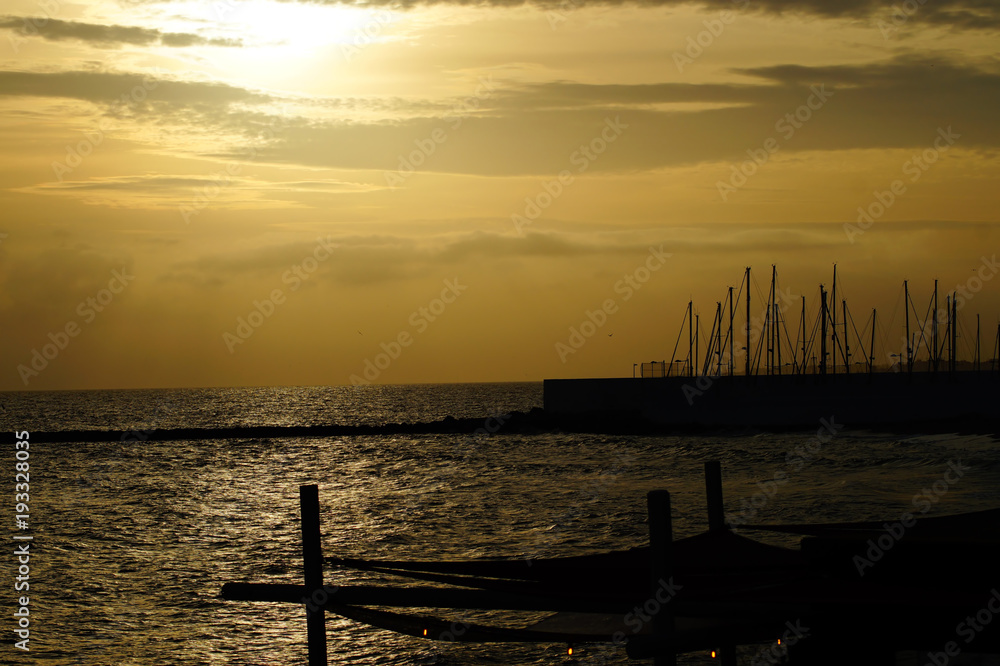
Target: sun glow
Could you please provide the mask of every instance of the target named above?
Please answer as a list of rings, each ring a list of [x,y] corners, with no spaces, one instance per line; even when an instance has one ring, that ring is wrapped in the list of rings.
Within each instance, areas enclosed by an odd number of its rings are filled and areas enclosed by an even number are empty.
[[[163,32],[194,33],[204,38],[224,41],[238,46],[200,46],[187,50],[183,58],[172,61],[182,70],[194,65],[202,72],[219,81],[260,90],[294,91],[305,97],[344,93],[345,77],[367,77],[372,57],[383,43],[403,40],[411,22],[407,14],[382,8],[260,0],[214,0],[198,2],[176,3],[169,16],[151,11],[146,22]],[[333,70],[344,76],[330,77]]]
[[[304,51],[335,44],[351,46],[363,46],[378,40],[384,36],[387,28],[397,17],[392,11],[381,9],[370,9],[337,5],[318,5],[277,2],[270,0],[253,0],[233,4],[229,11],[220,11],[221,20],[230,36],[237,36],[247,41],[250,46],[277,47],[299,51]]]

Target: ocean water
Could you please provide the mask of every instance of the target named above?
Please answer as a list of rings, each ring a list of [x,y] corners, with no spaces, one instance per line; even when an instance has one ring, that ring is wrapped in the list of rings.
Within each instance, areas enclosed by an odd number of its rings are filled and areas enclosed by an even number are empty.
[[[711,458],[722,461],[727,513],[738,522],[794,522],[892,519],[926,505],[928,516],[998,507],[1000,456],[995,437],[950,434],[896,435],[859,430],[831,415],[833,426],[780,434],[753,431],[679,436],[624,436],[573,434],[520,434],[238,439],[164,442],[143,440],[144,431],[155,428],[427,421],[447,417],[485,417],[541,406],[541,384],[507,384],[0,393],[7,466],[0,479],[5,505],[5,542],[13,545],[14,481],[13,433],[93,428],[122,434],[107,443],[32,444],[30,451],[31,652],[14,649],[14,557],[0,557],[0,604],[4,636],[0,663],[191,666],[197,664],[305,664],[305,609],[295,604],[224,602],[218,595],[224,582],[301,582],[298,485],[319,483],[324,555],[407,558],[540,557],[596,552],[645,544],[645,493],[660,488],[671,490],[676,538],[705,530],[706,518],[702,465]],[[576,664],[628,663],[623,653],[579,645],[571,663],[563,645],[474,645],[412,639],[327,615],[330,664]],[[968,468],[959,480],[936,491],[950,463]],[[364,579],[364,575],[328,569],[325,581],[334,584]],[[446,615],[459,621],[491,618],[457,612]],[[681,663],[709,663],[708,655],[688,655]]]

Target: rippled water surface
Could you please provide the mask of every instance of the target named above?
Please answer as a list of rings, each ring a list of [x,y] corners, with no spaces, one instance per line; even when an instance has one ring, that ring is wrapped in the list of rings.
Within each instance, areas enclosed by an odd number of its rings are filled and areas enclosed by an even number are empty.
[[[419,436],[37,444],[31,448],[32,598],[32,652],[15,663],[176,665],[305,663],[304,609],[280,604],[224,602],[217,598],[223,582],[300,582],[298,485],[319,483],[324,551],[327,555],[457,558],[488,556],[536,557],[607,550],[642,544],[646,540],[645,493],[658,487],[672,490],[676,537],[705,529],[703,461],[722,460],[727,513],[756,522],[884,519],[912,510],[914,497],[942,477],[950,462],[960,461],[970,469],[931,506],[931,515],[997,507],[1000,455],[993,437],[941,435],[899,437],[856,430],[845,423],[828,442],[816,440],[816,432],[664,437],[585,435]],[[45,430],[88,428],[126,430],[169,427],[270,424],[377,423],[497,414],[541,405],[541,384],[484,384],[407,387],[226,389],[2,394],[4,431]],[[330,664],[566,664],[565,646],[457,645],[410,639],[328,616]],[[3,616],[12,617],[12,570],[10,559],[0,560]],[[11,498],[13,478],[5,473],[0,484],[3,496]],[[347,582],[351,575],[331,570],[327,582]],[[766,483],[781,471],[788,477],[780,486]],[[579,663],[600,663],[583,648]]]

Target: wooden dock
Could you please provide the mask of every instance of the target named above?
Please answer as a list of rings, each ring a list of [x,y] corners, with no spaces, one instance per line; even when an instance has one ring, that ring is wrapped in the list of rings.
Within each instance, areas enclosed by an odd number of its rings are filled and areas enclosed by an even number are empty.
[[[794,665],[893,664],[899,650],[916,650],[931,654],[959,646],[955,623],[963,617],[979,618],[980,626],[965,652],[1000,653],[1000,623],[983,623],[984,613],[1000,612],[1000,575],[993,560],[1000,537],[1000,510],[914,521],[877,566],[858,573],[854,558],[882,536],[887,522],[743,527],[806,535],[799,550],[767,545],[733,533],[724,522],[721,469],[715,461],[705,463],[709,530],[687,539],[673,540],[669,491],[659,490],[648,494],[649,546],[594,555],[533,560],[409,561],[322,557],[318,486],[300,487],[304,580],[299,584],[226,583],[221,592],[226,600],[279,602],[305,606],[309,666],[327,664],[325,614],[330,613],[421,639],[473,642],[565,643],[569,646],[602,643],[624,648],[630,659],[652,659],[656,666],[675,664],[677,654],[704,651],[726,666],[737,664],[737,646],[783,644],[782,653]],[[450,621],[412,612],[416,608],[551,612],[556,614],[528,628],[463,624],[463,632],[449,631]],[[405,579],[409,582],[340,586],[325,579],[324,564]]]

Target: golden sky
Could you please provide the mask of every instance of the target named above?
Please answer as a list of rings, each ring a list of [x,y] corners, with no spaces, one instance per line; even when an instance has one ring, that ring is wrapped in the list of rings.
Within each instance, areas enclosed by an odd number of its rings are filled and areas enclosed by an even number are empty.
[[[882,342],[902,335],[901,284],[908,278],[916,308],[924,313],[936,278],[943,294],[963,285],[961,350],[971,350],[978,312],[991,350],[1000,312],[998,249],[1000,65],[1000,6],[975,0],[748,0],[523,3],[505,0],[345,4],[288,0],[113,1],[5,0],[0,18],[0,316],[0,390],[330,384],[538,380],[549,377],[629,376],[634,362],[669,358],[690,298],[707,334],[717,303],[750,265],[763,291],[776,263],[781,285],[814,307],[835,263],[859,331],[877,307]],[[797,304],[786,314],[789,329],[798,324]]]

